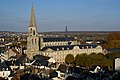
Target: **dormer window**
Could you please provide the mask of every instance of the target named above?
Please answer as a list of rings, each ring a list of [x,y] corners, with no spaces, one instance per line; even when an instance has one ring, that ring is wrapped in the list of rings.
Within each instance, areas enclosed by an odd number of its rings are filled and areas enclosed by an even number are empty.
[[[59,48],[56,49],[59,50]]]
[[[87,48],[88,50],[88,46],[86,46]]]
[[[93,48],[92,45],[91,48]]]
[[[8,71],[8,68],[5,69]]]
[[[4,71],[6,69],[3,68],[2,70]]]

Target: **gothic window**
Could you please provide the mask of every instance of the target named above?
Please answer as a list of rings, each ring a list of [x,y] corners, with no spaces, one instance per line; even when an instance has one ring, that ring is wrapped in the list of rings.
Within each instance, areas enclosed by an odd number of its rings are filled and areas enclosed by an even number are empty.
[[[33,35],[35,35],[35,29],[33,32]]]
[[[33,38],[32,40],[32,44],[34,44]]]
[[[37,40],[35,38],[35,44],[37,44]]]
[[[31,27],[30,34],[32,32],[32,28]]]

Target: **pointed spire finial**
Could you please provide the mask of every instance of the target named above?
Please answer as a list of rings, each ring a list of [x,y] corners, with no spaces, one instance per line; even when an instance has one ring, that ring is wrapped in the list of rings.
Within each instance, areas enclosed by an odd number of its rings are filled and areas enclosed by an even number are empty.
[[[33,0],[32,1],[32,8],[34,8],[34,4]]]
[[[32,2],[32,6],[31,13],[30,22],[29,27],[36,27],[36,22],[34,10],[34,6]]]

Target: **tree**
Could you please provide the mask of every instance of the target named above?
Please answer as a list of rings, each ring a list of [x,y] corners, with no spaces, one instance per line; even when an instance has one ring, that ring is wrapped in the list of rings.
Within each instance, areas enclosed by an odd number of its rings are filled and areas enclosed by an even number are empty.
[[[115,60],[113,59],[117,58],[120,58],[120,54],[118,53],[109,53],[105,55],[107,59]]]
[[[80,55],[78,53],[75,57],[75,64],[79,66],[80,66]]]
[[[112,32],[108,34],[107,37],[107,44],[108,42],[107,48],[120,48],[120,33],[116,32]]]
[[[79,64],[83,66],[89,67],[91,64],[91,60],[90,56],[85,53],[83,54],[82,54],[79,56],[80,60]]]
[[[98,57],[99,56],[95,53],[91,53],[89,56],[93,59],[97,59]]]
[[[70,64],[74,62],[74,56],[72,54],[68,54],[65,59],[65,62],[68,64]]]
[[[28,46],[27,45],[27,41],[21,41],[20,43],[22,47]]]
[[[105,59],[103,62],[103,66],[106,66],[110,69],[108,70],[113,70],[113,60],[109,59]]]
[[[98,53],[97,56],[98,59],[105,59],[106,58],[104,54],[102,53]]]
[[[120,40],[120,33],[116,32],[112,32],[110,33],[109,33],[107,37],[107,41],[110,42],[113,40]]]
[[[103,66],[104,64],[104,62],[103,62],[106,58],[104,54],[100,53],[96,54],[97,53],[92,53],[88,56],[90,56],[92,60],[91,63],[91,65],[98,65]]]

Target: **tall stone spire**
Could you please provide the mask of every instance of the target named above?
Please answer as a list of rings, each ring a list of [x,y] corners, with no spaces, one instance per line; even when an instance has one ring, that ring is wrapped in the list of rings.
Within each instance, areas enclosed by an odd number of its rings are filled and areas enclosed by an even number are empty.
[[[37,31],[36,21],[34,12],[34,8],[32,4],[31,14],[30,21],[28,29],[28,33],[27,42],[27,55],[31,60],[33,57],[33,56],[39,53],[39,39]]]
[[[29,27],[36,27],[36,22],[34,10],[34,6],[32,4],[31,15],[30,20]]]

